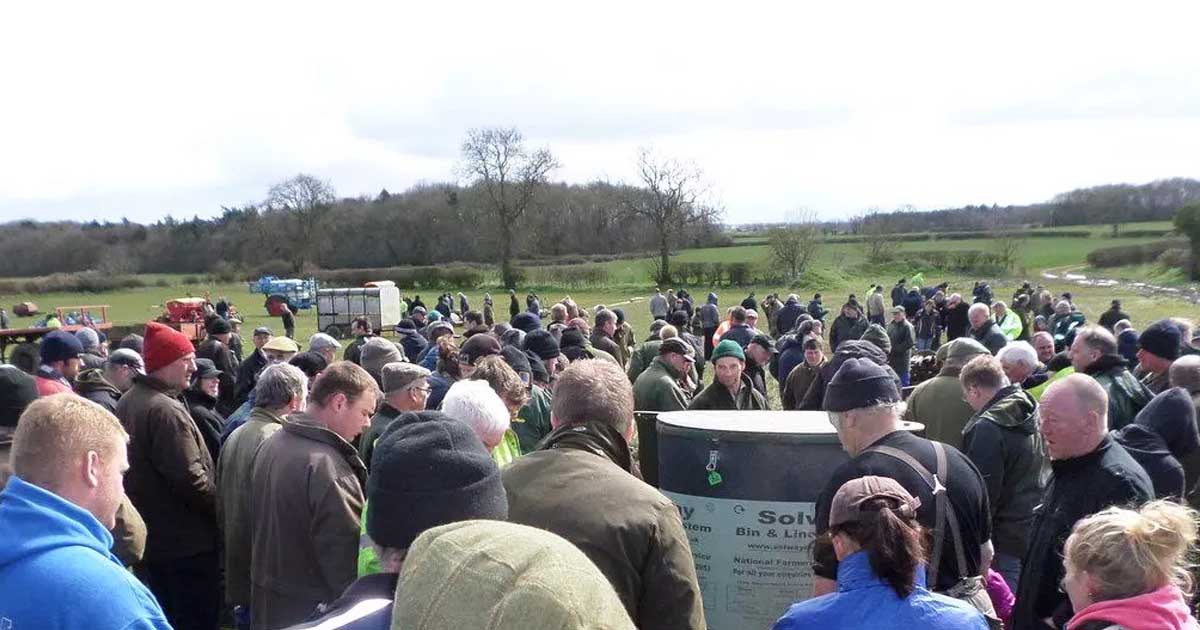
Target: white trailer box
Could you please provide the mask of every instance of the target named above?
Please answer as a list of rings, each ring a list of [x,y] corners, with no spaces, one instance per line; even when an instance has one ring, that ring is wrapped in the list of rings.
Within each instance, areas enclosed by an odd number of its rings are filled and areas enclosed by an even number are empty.
[[[358,317],[366,317],[370,320],[373,331],[379,332],[392,330],[402,317],[402,312],[399,289],[390,281],[370,282],[369,286],[358,288],[347,288],[319,289],[317,293],[318,329],[337,338],[349,336],[351,332],[351,322]]]

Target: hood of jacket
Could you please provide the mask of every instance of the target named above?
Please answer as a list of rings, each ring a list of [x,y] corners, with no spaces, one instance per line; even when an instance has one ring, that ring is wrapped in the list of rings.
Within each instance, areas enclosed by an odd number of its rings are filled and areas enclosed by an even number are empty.
[[[1020,385],[1009,385],[997,391],[993,397],[976,416],[981,419],[986,419],[1000,426],[1016,430],[1028,435],[1034,435],[1037,431],[1037,423],[1035,411],[1038,405],[1030,394],[1023,390]]]
[[[877,346],[869,341],[859,340],[850,340],[840,344],[832,356],[821,369],[822,378],[827,382],[831,380],[843,363],[851,358],[867,359],[888,370],[898,384],[900,380],[888,364],[887,355]]]
[[[863,334],[860,339],[871,343],[879,347],[885,354],[890,353],[892,345],[890,338],[883,326],[876,324],[871,324]]]
[[[718,305],[718,297],[716,293],[710,292],[707,297],[707,304]]]
[[[629,473],[636,475],[628,442],[621,433],[607,423],[593,422],[561,426],[550,433],[543,442],[539,450],[560,449],[583,450],[608,459]]]
[[[794,348],[797,349],[802,349],[803,345],[803,340],[801,336],[796,334],[789,334],[782,337],[779,341],[777,347],[778,354],[782,354]]]
[[[1133,423],[1117,431],[1117,440],[1127,447],[1147,452],[1169,453],[1179,459],[1200,447],[1200,435],[1196,423],[1196,412],[1191,398],[1185,389],[1177,387],[1167,390],[1152,399],[1136,416]]]
[[[81,371],[77,376],[75,382],[75,389],[77,393],[81,394],[98,391],[106,391],[110,393],[115,397],[119,398],[122,393],[117,387],[103,378],[103,369],[96,368]]]
[[[1174,630],[1185,629],[1194,630],[1200,627],[1192,616],[1182,593],[1175,585],[1168,585],[1154,591],[1129,598],[1096,602],[1079,611],[1067,624],[1068,630],[1077,630],[1090,622],[1103,622],[1107,624],[1115,624],[1127,630]]]
[[[114,540],[106,528],[89,512],[46,490],[28,483],[14,475],[9,480],[3,492],[3,501],[0,508],[0,530],[5,532],[6,544],[0,546],[0,571],[4,568],[48,552],[67,547],[81,547],[95,552],[119,565],[117,558],[109,552]]]
[[[1083,371],[1086,375],[1093,376],[1106,372],[1114,368],[1120,368],[1127,369],[1128,363],[1123,357],[1118,354],[1105,354],[1100,357],[1090,365]]]

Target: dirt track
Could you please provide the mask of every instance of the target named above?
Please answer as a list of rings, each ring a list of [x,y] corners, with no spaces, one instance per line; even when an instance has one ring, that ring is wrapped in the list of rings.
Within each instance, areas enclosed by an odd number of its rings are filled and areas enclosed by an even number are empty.
[[[1072,265],[1070,266],[1047,269],[1041,272],[1041,277],[1048,279],[1060,280],[1084,286],[1105,287],[1115,287],[1149,297],[1167,297],[1184,300],[1194,304],[1200,304],[1200,290],[1195,286],[1183,288],[1163,286],[1140,282],[1133,282],[1125,280],[1095,277],[1090,277],[1076,272],[1086,265]]]

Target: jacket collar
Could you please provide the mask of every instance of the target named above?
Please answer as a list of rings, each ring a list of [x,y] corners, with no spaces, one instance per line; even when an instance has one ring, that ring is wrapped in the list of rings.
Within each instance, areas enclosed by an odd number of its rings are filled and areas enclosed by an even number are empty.
[[[334,432],[323,425],[304,412],[297,412],[289,416],[288,421],[283,424],[283,431],[295,435],[331,446],[341,454],[348,464],[353,468],[361,483],[365,486],[366,474],[365,466],[359,457],[356,449]]]
[[[214,408],[217,402],[217,398],[209,395],[201,390],[193,388],[190,388],[184,391],[185,399],[191,404],[201,404],[209,408]]]
[[[677,380],[682,376],[669,362],[662,358],[662,354],[655,357],[654,362],[661,365],[662,369],[673,378]]]
[[[400,416],[404,412],[402,412],[386,402],[383,402],[376,414],[385,418],[394,419]]]
[[[60,382],[66,385],[70,386],[70,382],[57,370],[47,365],[43,364],[38,366],[37,371],[37,376],[48,379]]]
[[[954,365],[956,366],[946,365],[938,372],[937,376],[948,376],[956,379],[961,375],[962,366]]]
[[[1066,474],[1070,474],[1091,467],[1111,448],[1114,443],[1111,434],[1106,434],[1098,446],[1092,451],[1088,453],[1074,458],[1062,460],[1052,460],[1051,465],[1053,473],[1056,477]]]
[[[565,449],[582,450],[606,458],[633,475],[633,462],[628,443],[623,435],[606,423],[592,422],[579,424],[565,425],[553,430],[545,439],[539,450]]]
[[[267,423],[280,424],[285,424],[285,418],[276,414],[270,410],[263,407],[253,407],[246,421],[257,420]]]
[[[890,589],[890,586],[874,573],[870,565],[868,553],[860,550],[843,559],[838,563],[837,576],[837,587],[839,592],[845,592],[868,588],[881,587]],[[914,582],[914,586],[920,588],[926,588],[925,569],[923,565],[917,568]]]
[[[1128,364],[1124,358],[1119,355],[1113,354],[1107,354],[1101,356],[1084,370],[1084,373],[1088,375],[1095,375],[1117,367],[1126,368]]]
[[[1005,398],[1014,392],[1020,390],[1020,385],[1010,384],[1010,385],[1000,388],[976,415],[979,415],[984,413],[991,409],[996,403]]]
[[[181,394],[180,388],[173,388],[163,381],[150,375],[134,375],[134,382],[144,386],[157,392],[162,393],[174,398]]]

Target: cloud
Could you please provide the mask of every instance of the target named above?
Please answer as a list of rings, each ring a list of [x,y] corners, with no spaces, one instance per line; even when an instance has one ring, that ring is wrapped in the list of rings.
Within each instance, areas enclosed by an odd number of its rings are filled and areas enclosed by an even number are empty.
[[[538,1],[513,6],[471,2],[435,6],[382,3],[221,3],[195,8],[146,2],[116,5],[18,5],[10,8],[0,54],[13,61],[1,73],[8,96],[0,104],[0,219],[69,217],[153,221],[167,214],[212,216],[225,206],[261,199],[271,184],[301,171],[329,179],[345,197],[401,189],[421,180],[451,180],[460,142],[471,126],[516,125],[533,145],[550,147],[565,165],[555,175],[570,181],[632,178],[635,150],[643,144],[701,164],[732,221],[773,220],[803,205],[829,218],[902,203],[930,209],[966,203],[1029,203],[1081,185],[1197,175],[1193,153],[1200,136],[1200,59],[1191,30],[1200,13],[1196,3],[1144,2],[1136,10],[1104,2],[1010,3],[1003,9],[937,0],[917,6],[869,2],[843,6],[772,2],[743,6],[705,2],[611,3],[589,6]]]

